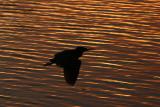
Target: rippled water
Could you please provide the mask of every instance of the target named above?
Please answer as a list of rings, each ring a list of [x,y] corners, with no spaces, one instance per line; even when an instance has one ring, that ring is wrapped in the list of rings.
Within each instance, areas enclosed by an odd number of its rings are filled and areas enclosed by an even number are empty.
[[[160,28],[160,0],[76,0],[0,0],[0,86],[0,107],[137,107],[158,107],[160,103],[160,95],[159,97],[160,87],[159,83],[160,81]],[[79,77],[76,86],[72,87],[66,84],[63,77],[63,71],[59,68],[55,66],[45,67],[42,65],[57,52],[61,51],[61,50],[74,48],[76,46],[88,46],[97,47],[96,50],[86,53],[81,59],[83,63],[82,64]]]

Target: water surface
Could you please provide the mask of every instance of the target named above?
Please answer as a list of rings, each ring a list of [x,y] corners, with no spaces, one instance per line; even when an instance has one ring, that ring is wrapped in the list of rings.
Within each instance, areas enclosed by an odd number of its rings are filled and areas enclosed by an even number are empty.
[[[56,0],[52,1],[48,0],[0,0],[0,86],[0,106],[3,107],[71,107],[144,107],[158,107],[160,103],[159,89],[160,75],[159,71],[160,59],[160,24],[160,15],[159,11],[160,7],[160,0],[94,0]],[[97,47],[97,49],[84,54],[84,57],[81,58],[82,64],[78,81],[74,87],[68,86],[64,81],[62,69],[55,66],[45,67],[42,65],[57,52],[67,49],[71,49],[77,46]]]

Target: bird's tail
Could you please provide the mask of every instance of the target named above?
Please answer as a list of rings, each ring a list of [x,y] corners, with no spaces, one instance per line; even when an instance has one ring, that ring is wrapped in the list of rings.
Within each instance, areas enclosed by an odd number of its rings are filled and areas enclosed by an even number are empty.
[[[56,62],[52,59],[49,59],[49,63],[48,61],[45,65],[44,63],[44,66],[48,66],[53,64],[54,63]]]

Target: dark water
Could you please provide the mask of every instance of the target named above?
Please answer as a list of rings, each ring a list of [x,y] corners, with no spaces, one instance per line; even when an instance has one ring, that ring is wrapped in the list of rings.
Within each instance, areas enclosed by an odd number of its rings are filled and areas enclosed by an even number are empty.
[[[160,66],[160,0],[52,0],[0,0],[0,86],[0,107],[159,107],[160,103]],[[75,87],[68,86],[65,82],[63,77],[63,73],[61,69],[55,66],[47,67],[41,66],[56,53],[64,49],[70,49],[76,46],[88,46],[97,47],[96,50],[88,52],[80,59],[84,62],[82,64],[79,78]]]

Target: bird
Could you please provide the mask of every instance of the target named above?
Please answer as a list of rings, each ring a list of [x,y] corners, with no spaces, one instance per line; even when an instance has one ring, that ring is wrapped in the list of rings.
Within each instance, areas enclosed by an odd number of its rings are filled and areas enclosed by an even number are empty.
[[[63,68],[64,76],[66,83],[67,83],[72,86],[74,86],[76,82],[78,77],[81,64],[81,60],[79,59],[83,54],[85,52],[91,50],[90,48],[82,47],[83,46],[79,46],[74,49],[71,49],[62,51],[55,54],[53,58],[49,59],[49,62],[45,63],[44,66],[48,66],[54,64],[56,64],[58,67]]]

